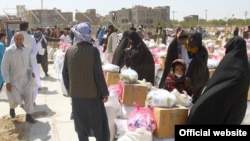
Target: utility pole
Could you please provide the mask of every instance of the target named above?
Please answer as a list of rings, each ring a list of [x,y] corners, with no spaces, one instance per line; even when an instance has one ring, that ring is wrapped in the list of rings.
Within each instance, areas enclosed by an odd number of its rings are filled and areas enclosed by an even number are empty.
[[[43,9],[43,0],[41,0],[41,9]]]
[[[205,10],[205,19],[207,22],[207,11],[209,10]]]
[[[244,12],[245,18],[245,24],[248,24],[246,22],[248,14],[248,11],[246,11]]]

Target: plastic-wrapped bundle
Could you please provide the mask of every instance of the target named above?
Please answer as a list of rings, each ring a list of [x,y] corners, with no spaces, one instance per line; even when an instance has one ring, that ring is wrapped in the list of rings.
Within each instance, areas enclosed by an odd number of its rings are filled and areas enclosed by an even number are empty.
[[[110,132],[110,141],[113,141],[115,137],[116,131],[116,127],[115,122],[114,120],[118,117],[120,109],[121,109],[121,105],[120,105],[118,97],[119,93],[120,93],[119,88],[117,85],[111,85],[111,87],[110,85],[108,89],[109,91],[109,100],[105,103],[104,103],[108,119],[109,128]]]
[[[129,67],[129,68],[122,69],[120,75],[120,80],[124,83],[136,83],[138,79],[138,73],[134,70]]]
[[[103,71],[114,72],[119,72],[120,71],[120,67],[116,65],[107,63],[108,64],[104,64],[102,67]]]
[[[68,48],[72,46],[70,42],[62,41],[59,42],[59,47],[62,51],[66,52]]]
[[[155,131],[156,127],[156,123],[154,115],[151,109],[150,109],[146,107],[141,107],[136,103],[134,103],[134,104],[136,108],[134,111],[132,111],[128,118],[128,128],[130,131],[134,131],[138,128],[145,128],[152,133]]]
[[[183,94],[181,93],[176,89],[174,89],[171,93],[175,95],[176,99],[176,104],[179,105],[186,107],[190,107],[192,104],[192,97],[188,95],[186,91],[185,90]]]
[[[169,108],[175,106],[176,100],[176,99],[175,95],[164,89],[155,89],[157,90],[153,90],[148,93],[146,100],[146,105],[150,107],[158,107]]]

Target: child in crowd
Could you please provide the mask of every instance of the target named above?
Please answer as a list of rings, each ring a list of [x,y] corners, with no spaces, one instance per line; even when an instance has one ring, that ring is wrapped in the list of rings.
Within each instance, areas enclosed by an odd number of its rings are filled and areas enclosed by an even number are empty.
[[[187,77],[185,75],[186,66],[184,60],[180,59],[175,59],[172,64],[172,73],[166,78],[165,83],[163,88],[171,92],[173,89],[177,89],[180,93],[184,93],[184,91],[186,91],[188,95],[192,97],[193,96],[193,92],[192,87],[190,84],[190,79]]]

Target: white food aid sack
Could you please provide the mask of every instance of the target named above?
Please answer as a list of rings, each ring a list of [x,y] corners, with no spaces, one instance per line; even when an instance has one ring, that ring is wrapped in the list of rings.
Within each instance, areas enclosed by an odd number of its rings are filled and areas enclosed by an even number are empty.
[[[123,68],[121,71],[120,76],[120,80],[124,83],[133,83],[137,82],[138,78],[138,73],[134,70],[129,67],[130,68]]]
[[[119,72],[120,71],[120,67],[116,65],[107,63],[107,64],[102,65],[102,67],[103,71],[114,72]]]
[[[185,92],[183,94],[181,93],[176,89],[174,89],[171,93],[175,95],[176,99],[176,103],[177,105],[181,105],[185,107],[190,107],[192,104],[192,97],[188,95],[186,91],[182,91]]]
[[[153,107],[158,107],[169,108],[175,106],[176,100],[176,99],[175,95],[164,89],[158,89],[150,91],[147,95],[146,102],[145,104],[148,106]]]
[[[134,131],[128,131],[124,133],[125,134],[119,136],[117,141],[152,141],[153,139],[152,134],[149,130],[148,132],[145,128],[138,128]]]

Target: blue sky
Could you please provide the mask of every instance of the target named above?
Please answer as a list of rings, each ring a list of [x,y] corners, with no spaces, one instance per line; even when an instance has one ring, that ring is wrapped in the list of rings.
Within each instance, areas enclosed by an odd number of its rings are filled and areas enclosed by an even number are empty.
[[[249,6],[250,4],[250,0],[87,0],[29,0],[1,0],[0,5],[0,15],[4,15],[3,9],[9,13],[15,13],[16,5],[25,5],[28,10],[35,9],[41,9],[41,1],[43,1],[43,9],[52,9],[54,8],[61,9],[62,12],[75,12],[76,10],[84,12],[88,9],[96,9],[98,14],[102,15],[102,16],[106,15],[110,11],[114,10],[118,10],[122,8],[131,8],[136,5],[141,5],[149,7],[164,6],[170,6],[170,18],[173,19],[183,20],[183,16],[194,15],[199,15],[199,17],[205,19],[207,13],[207,20],[216,19],[225,19],[234,18],[240,18],[245,19],[245,14],[247,10],[247,18],[250,18],[250,10]]]

